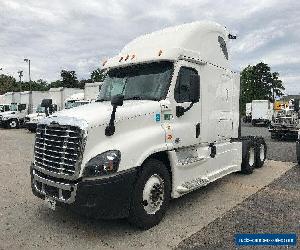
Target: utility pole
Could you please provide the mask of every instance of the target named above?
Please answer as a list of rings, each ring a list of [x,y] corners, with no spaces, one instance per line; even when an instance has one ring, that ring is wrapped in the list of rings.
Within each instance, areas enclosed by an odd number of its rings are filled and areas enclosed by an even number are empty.
[[[27,58],[25,58],[24,61],[28,63],[29,69],[29,77],[30,91],[32,90],[31,79],[31,73],[30,66],[31,60]]]
[[[21,80],[22,80],[23,75],[23,71],[19,70],[21,71],[18,71],[19,77],[20,88],[20,92],[22,92]]]

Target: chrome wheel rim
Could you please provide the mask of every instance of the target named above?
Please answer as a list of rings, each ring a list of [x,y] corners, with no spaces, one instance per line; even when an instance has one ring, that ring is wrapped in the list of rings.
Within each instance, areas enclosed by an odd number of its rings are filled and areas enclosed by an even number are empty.
[[[159,175],[155,174],[154,173],[147,181],[144,187],[143,192],[143,207],[147,214],[154,214],[158,211],[159,211],[163,203],[164,197],[164,184],[163,180]]]
[[[263,162],[265,159],[265,147],[262,143],[260,146],[260,160]]]
[[[255,161],[255,156],[254,149],[252,146],[249,150],[249,165],[252,166],[253,166]]]
[[[16,122],[15,121],[11,121],[10,124],[11,127],[14,128],[16,127]]]

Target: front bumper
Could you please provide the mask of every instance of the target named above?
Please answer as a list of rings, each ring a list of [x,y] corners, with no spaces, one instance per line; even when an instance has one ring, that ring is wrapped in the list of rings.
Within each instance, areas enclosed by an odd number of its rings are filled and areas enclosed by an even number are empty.
[[[31,181],[33,194],[40,198],[45,199],[45,197],[50,197],[55,200],[56,200],[58,205],[66,206],[79,213],[89,217],[100,218],[123,218],[128,216],[132,194],[137,174],[136,167],[128,171],[125,171],[113,176],[101,179],[84,181],[80,179],[76,181],[69,181],[48,176],[45,175],[35,170],[32,164],[31,169]]]
[[[25,122],[25,126],[28,130],[32,131],[35,131],[37,127],[37,123],[35,123],[27,122],[26,124]]]

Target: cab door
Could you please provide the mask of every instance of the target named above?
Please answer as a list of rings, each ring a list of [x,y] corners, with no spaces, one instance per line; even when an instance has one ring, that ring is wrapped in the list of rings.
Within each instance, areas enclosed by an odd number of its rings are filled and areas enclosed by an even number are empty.
[[[172,87],[172,91],[169,92],[169,97],[172,115],[172,118],[170,124],[170,128],[172,132],[171,136],[173,145],[176,148],[181,147],[185,147],[198,144],[200,142],[201,134],[201,98],[196,102],[192,102],[193,94],[191,91],[192,83],[193,79],[198,78],[200,83],[200,78],[199,69],[195,67],[195,64],[184,61],[179,61],[175,69]],[[200,93],[200,86],[198,90]]]

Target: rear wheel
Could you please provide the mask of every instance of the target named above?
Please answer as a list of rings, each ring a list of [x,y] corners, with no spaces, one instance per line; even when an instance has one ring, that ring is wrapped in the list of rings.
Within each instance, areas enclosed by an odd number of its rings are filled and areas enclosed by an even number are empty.
[[[247,140],[243,141],[243,148],[242,159],[241,172],[245,174],[252,174],[254,169],[255,163],[255,146],[253,141],[251,140]]]
[[[267,153],[267,146],[263,138],[261,138],[257,140],[256,154],[255,161],[256,159],[255,166],[257,168],[261,168],[263,165],[265,161]]]
[[[13,119],[9,121],[8,125],[10,129],[18,128],[19,124],[18,120],[17,119]]]
[[[168,171],[166,167],[161,161],[154,159],[148,159],[142,166],[142,170],[136,182],[134,191],[129,215],[128,219],[130,223],[142,229],[148,229],[158,224],[162,219],[167,209],[169,203],[170,197],[170,191],[171,187],[170,176]]]

